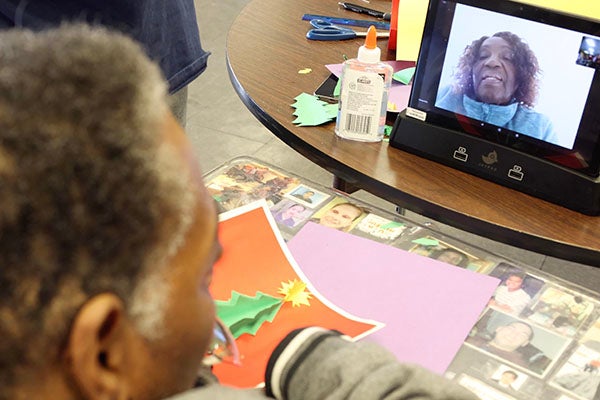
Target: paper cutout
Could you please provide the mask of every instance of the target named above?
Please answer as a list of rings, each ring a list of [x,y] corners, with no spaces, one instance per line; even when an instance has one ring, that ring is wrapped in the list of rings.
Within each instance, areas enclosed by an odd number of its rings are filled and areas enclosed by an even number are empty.
[[[596,1],[582,0],[515,0],[518,2],[528,4],[536,5],[541,7],[553,9],[583,16],[589,18],[593,18],[600,19],[600,3]]]
[[[392,80],[392,84],[388,96],[388,111],[402,111],[407,107],[412,85],[406,85]],[[385,63],[391,65],[394,71],[399,71],[407,68],[414,67],[415,63],[414,62],[400,61],[385,61]],[[329,71],[338,77],[341,77],[342,67],[343,64],[329,64],[325,66]]]
[[[384,230],[385,229],[392,229],[404,226],[405,224],[401,222],[394,221],[390,221],[390,222],[386,224],[381,226],[380,229]],[[389,127],[391,131],[391,127],[387,125],[386,125],[386,128]]]
[[[333,93],[334,97],[339,98],[341,90],[341,81],[339,78],[334,89]]]
[[[429,1],[427,0],[401,0],[397,12],[396,60],[416,61],[418,57]]]
[[[387,125],[385,125],[384,128],[384,139],[385,141],[389,141],[391,134],[393,130],[393,126]]]
[[[367,239],[309,222],[288,242],[288,246],[306,276],[322,295],[356,314],[367,315],[385,321],[386,326],[364,340],[378,342],[392,351],[401,361],[417,363],[439,374],[444,372],[458,351],[497,287],[499,279],[457,267]]]
[[[418,239],[412,240],[412,244],[413,243],[425,246],[438,246],[439,244],[439,242],[437,240],[424,237]]]
[[[277,291],[283,282],[300,281],[306,283],[306,288],[311,294],[310,307],[295,307],[284,303],[271,323],[263,323],[255,336],[244,334],[236,339],[240,354],[241,366],[223,363],[214,366],[213,371],[223,384],[232,386],[248,388],[256,386],[263,382],[267,362],[275,347],[291,330],[306,326],[319,326],[339,330],[355,340],[369,335],[384,327],[382,323],[369,319],[359,318],[350,314],[321,295],[300,269],[288,249],[264,200],[222,214],[219,226],[219,240],[223,249],[223,255],[214,267],[213,280],[210,288],[213,298],[223,301],[230,298],[233,290],[239,293],[259,293],[283,300],[282,296]]]
[[[228,326],[235,340],[245,333],[255,335],[264,322],[272,322],[283,304],[286,302],[291,302],[293,307],[298,307],[302,305],[310,306],[309,299],[313,296],[305,290],[307,286],[304,282],[294,279],[287,282],[281,282],[281,286],[277,293],[282,294],[285,298],[277,298],[257,291],[255,296],[252,297],[233,291],[230,300],[226,301],[215,300],[215,304],[218,316],[224,324]]]
[[[337,117],[338,108],[338,104],[331,104],[318,99],[318,97],[306,93],[302,93],[295,98],[296,102],[291,106],[297,110],[292,114],[297,117],[292,123],[297,124],[300,126],[314,126],[323,124],[329,122]]]
[[[264,322],[272,322],[283,303],[282,299],[267,295],[258,291],[256,292],[256,296],[252,297],[233,291],[229,301],[223,301],[215,300],[217,315],[230,330],[234,338],[239,338],[242,334],[247,333],[251,335],[255,335]]]
[[[412,79],[414,75],[416,68],[414,67],[409,67],[411,68],[406,68],[396,72],[393,75],[393,79],[406,85],[408,85]]]
[[[288,281],[288,283],[282,282],[282,286],[277,292],[285,296],[283,301],[288,302],[292,302],[293,307],[298,307],[301,305],[311,306],[309,300],[311,298],[311,294],[305,291],[306,287],[305,283],[295,279],[292,281]]]
[[[310,68],[305,68],[300,70],[299,69],[298,74],[308,74],[312,72],[312,69]]]

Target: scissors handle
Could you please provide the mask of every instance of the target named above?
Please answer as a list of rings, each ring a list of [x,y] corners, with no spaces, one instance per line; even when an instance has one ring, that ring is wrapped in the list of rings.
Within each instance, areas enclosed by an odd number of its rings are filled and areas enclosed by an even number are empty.
[[[310,21],[309,21],[312,26],[317,29],[331,28],[335,28],[343,30],[351,30],[351,28],[340,27],[335,25],[330,22],[324,20],[318,19],[314,19]]]
[[[351,39],[357,37],[357,34],[351,29],[337,26],[329,22],[319,19],[310,20],[310,24],[315,28],[309,31],[306,35],[308,39],[313,40],[326,40],[330,41]]]
[[[309,22],[315,28],[308,31],[306,37],[311,40],[328,40],[328,41],[352,39],[358,37],[365,37],[367,32],[356,32],[351,29],[335,25],[330,22],[320,19],[314,19]],[[377,33],[377,37],[389,37],[389,31],[384,33]]]
[[[333,41],[342,40],[352,39],[358,36],[354,31],[348,30],[340,30],[336,28],[331,29],[325,28],[319,29],[312,29],[307,32],[306,37],[311,40]]]

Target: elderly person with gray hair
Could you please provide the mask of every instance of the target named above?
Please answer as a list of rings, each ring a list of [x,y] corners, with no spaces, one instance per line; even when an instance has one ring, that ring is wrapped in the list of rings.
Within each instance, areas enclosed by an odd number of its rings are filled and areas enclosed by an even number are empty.
[[[462,115],[497,126],[506,128],[534,138],[556,143],[558,138],[550,119],[534,110],[538,92],[538,79],[541,71],[536,56],[527,43],[514,33],[504,31],[488,36],[483,36],[466,46],[458,62],[454,75],[455,79],[452,85],[441,88],[438,93],[435,106]]]
[[[67,25],[37,33],[16,29],[0,33],[0,277],[0,399],[124,399],[147,400],[171,398],[208,399],[313,398],[476,399],[468,391],[418,367],[401,364],[385,350],[372,343],[349,343],[337,332],[314,327],[293,331],[276,349],[265,374],[266,390],[235,390],[207,380],[192,390],[215,331],[214,304],[209,290],[213,265],[222,251],[218,241],[216,208],[205,188],[189,141],[166,105],[166,85],[158,69],[132,40],[104,29]]]

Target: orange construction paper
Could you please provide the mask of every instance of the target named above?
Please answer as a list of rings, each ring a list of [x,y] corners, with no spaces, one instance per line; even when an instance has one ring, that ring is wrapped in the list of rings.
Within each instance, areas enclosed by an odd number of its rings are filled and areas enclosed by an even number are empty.
[[[265,204],[261,203],[262,207],[256,208],[220,222],[218,234],[223,250],[222,258],[215,264],[211,291],[215,299],[225,301],[230,298],[232,290],[251,296],[260,291],[275,297],[283,297],[278,291],[282,283],[297,279],[307,283],[307,290],[311,292],[310,306],[293,307],[291,303],[285,302],[272,322],[263,324],[255,335],[244,334],[236,340],[240,352],[241,366],[223,363],[215,366],[213,371],[222,384],[245,388],[254,387],[264,382],[264,375],[269,357],[276,346],[290,331],[299,327],[314,326],[336,329],[353,338],[357,339],[380,329],[384,324],[353,317],[321,297],[297,268],[295,262],[287,249]]]

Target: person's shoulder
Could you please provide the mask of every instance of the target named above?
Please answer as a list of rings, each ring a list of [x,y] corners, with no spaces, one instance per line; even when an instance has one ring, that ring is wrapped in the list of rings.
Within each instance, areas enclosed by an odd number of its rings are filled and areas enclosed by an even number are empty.
[[[518,108],[518,114],[520,114],[524,117],[529,119],[534,120],[539,123],[546,124],[551,123],[550,118],[544,114],[541,113],[530,107],[525,106],[519,103]]]
[[[443,87],[439,90],[436,98],[435,107],[450,111],[462,114],[465,114],[465,108],[463,103],[464,99],[464,95],[461,93],[457,93],[452,85],[448,85]]]
[[[552,122],[548,116],[544,114],[538,112],[533,109],[519,104],[517,113],[515,117],[520,118],[525,122],[536,126],[543,131],[547,131],[547,130],[552,128]]]
[[[436,106],[442,106],[447,104],[456,102],[461,96],[456,93],[451,85],[447,85],[439,89],[436,100]]]
[[[519,126],[521,128],[521,132],[529,136],[548,141],[553,141],[556,137],[551,119],[546,115],[538,112],[531,108],[521,105],[520,104],[514,118],[515,126]]]
[[[166,398],[163,400],[206,400],[210,399],[229,400],[262,400],[267,399],[261,391],[256,389],[245,389],[245,390],[228,387],[217,384],[212,384],[184,392],[173,397]]]

